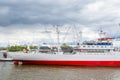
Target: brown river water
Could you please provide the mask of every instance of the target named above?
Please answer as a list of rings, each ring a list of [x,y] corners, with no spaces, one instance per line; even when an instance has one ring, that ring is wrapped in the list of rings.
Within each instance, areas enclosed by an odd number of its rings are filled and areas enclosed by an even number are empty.
[[[0,80],[120,80],[120,67],[95,67],[79,66],[63,66],[47,65],[14,65],[13,62],[0,62]]]

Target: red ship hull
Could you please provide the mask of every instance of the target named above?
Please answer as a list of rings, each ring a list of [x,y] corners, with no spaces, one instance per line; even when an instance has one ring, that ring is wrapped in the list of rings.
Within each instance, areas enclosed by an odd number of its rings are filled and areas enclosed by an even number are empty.
[[[37,64],[41,65],[43,64],[52,65],[73,65],[86,66],[120,66],[120,61],[50,61],[44,60],[46,61],[34,60],[20,60],[22,61],[18,60],[16,60],[15,59],[14,64],[18,64],[21,63],[19,64],[32,65],[39,65]]]

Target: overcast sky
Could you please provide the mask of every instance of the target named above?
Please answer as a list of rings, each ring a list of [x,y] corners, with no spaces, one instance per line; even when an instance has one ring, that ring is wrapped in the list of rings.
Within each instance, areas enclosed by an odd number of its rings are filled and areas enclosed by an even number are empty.
[[[120,1],[118,0],[0,0],[0,39],[1,37],[0,43],[12,43],[17,41],[21,41],[25,42],[26,40],[31,41],[35,40],[35,39],[39,41],[43,40],[50,38],[50,35],[52,40],[52,38],[56,39],[55,36],[55,30],[56,29],[52,30],[53,28],[52,25],[60,25],[61,27],[60,29],[65,32],[67,30],[71,29],[70,30],[71,33],[73,29],[69,27],[71,27],[75,29],[74,27],[75,25],[77,29],[76,30],[81,31],[79,30],[83,31],[83,35],[82,37],[91,39],[96,38],[97,38],[98,35],[96,34],[99,29],[104,29],[108,34],[113,36],[113,35],[118,33],[120,29],[118,24],[120,23]],[[51,31],[48,38],[48,32],[46,35],[43,31],[47,30],[45,28],[48,30],[51,30]],[[61,38],[65,38],[62,36],[67,33],[62,34],[61,32]],[[71,38],[69,37],[68,37],[69,39]]]

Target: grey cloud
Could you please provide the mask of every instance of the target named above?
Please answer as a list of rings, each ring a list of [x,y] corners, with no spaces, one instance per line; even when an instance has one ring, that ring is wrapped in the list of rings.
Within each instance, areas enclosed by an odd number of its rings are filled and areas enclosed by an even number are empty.
[[[83,21],[84,19],[83,20],[76,16],[80,13],[79,12],[84,5],[89,3],[90,2],[92,1],[90,0],[85,0],[87,1],[79,0],[80,1],[76,0],[71,1],[67,0],[57,0],[59,1],[53,0],[19,0],[21,1],[17,0],[9,0],[3,1],[1,0],[0,3],[0,7],[4,9],[6,6],[8,9],[8,11],[4,14],[0,14],[0,25],[3,26],[11,25],[16,24],[66,24],[71,23],[69,24],[84,22],[86,21]],[[2,13],[1,11],[0,13]]]
[[[108,30],[108,31],[113,29],[114,27],[112,26],[117,26],[120,20],[119,17],[120,17],[119,14],[120,14],[118,8],[119,10],[119,0],[114,0],[116,1],[110,0],[105,0],[107,1],[101,0],[99,1],[95,0],[57,0],[0,0],[0,26],[5,26],[9,27],[12,26],[19,27],[23,27],[38,26],[38,24],[48,25],[49,24],[55,25],[56,24],[80,24],[85,26],[83,27],[89,27],[93,29],[94,30],[98,30],[101,26],[102,24],[103,29]],[[99,4],[99,2],[102,2],[104,4],[100,5],[104,11],[101,10],[97,4]],[[14,32],[14,29],[7,28],[5,29],[9,29],[12,33],[12,29]],[[115,28],[114,33],[118,30],[116,29]],[[7,33],[7,31],[6,31],[2,33]],[[106,28],[110,27],[109,28],[109,29]],[[109,5],[106,5],[107,4]],[[113,28],[110,28],[111,27]]]

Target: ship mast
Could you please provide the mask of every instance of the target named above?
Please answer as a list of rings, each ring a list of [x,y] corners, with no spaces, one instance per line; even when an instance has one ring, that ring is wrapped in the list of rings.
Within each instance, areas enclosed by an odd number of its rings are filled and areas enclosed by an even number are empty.
[[[73,30],[74,36],[73,34],[75,44],[78,46],[81,44],[82,40],[81,41],[82,37],[82,31],[80,31],[82,30],[78,31],[78,27],[76,27],[75,24],[73,29],[74,31]]]
[[[77,43],[78,47],[81,43],[82,35],[82,31],[80,31],[79,34]]]
[[[56,26],[57,37],[57,41],[58,51],[57,49],[58,53],[60,49],[60,43],[59,36],[60,32],[58,27],[59,25]]]

